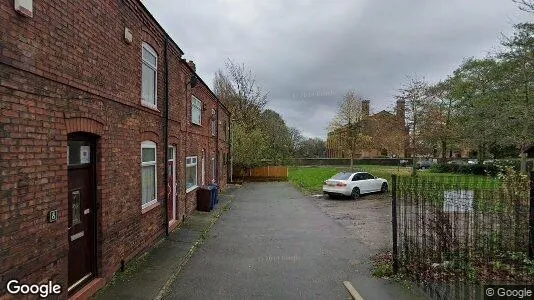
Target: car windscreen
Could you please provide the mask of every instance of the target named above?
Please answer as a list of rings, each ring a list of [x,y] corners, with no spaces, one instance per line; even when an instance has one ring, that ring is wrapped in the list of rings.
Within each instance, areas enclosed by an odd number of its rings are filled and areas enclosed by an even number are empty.
[[[353,173],[349,173],[343,172],[342,173],[338,173],[331,178],[333,180],[348,180],[352,174]]]

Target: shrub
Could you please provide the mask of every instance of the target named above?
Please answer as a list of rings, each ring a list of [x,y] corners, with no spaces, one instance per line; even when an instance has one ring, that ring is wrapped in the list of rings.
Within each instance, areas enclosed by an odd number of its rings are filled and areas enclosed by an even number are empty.
[[[495,176],[501,172],[502,168],[500,165],[494,164],[482,164],[484,165],[476,164],[464,164],[466,165],[454,164],[440,163],[432,166],[431,171],[438,173],[457,173],[461,174],[484,175]]]

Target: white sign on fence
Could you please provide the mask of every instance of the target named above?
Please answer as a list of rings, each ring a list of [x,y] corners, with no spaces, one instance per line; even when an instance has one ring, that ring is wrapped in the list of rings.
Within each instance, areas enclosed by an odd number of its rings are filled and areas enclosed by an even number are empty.
[[[444,199],[443,206],[443,212],[473,212],[473,208],[474,190],[450,190],[443,192]]]

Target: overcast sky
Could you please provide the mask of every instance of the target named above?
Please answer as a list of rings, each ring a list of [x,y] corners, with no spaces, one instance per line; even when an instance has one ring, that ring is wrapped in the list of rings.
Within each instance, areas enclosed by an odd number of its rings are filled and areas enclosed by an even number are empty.
[[[519,11],[511,0],[411,0],[397,1],[375,0],[290,0],[188,0],[174,1],[162,0],[144,0],[145,5],[185,53],[186,59],[195,61],[198,73],[211,88],[215,71],[222,68],[227,57],[244,65],[255,73],[258,83],[270,93],[268,106],[281,114],[289,126],[299,128],[305,136],[325,138],[327,125],[335,112],[337,105],[347,90],[355,90],[364,97],[371,99],[371,110],[376,111],[394,108],[393,96],[409,75],[423,76],[432,82],[445,78],[468,56],[480,57],[497,49],[501,34],[510,34],[514,23],[527,20],[530,16]]]

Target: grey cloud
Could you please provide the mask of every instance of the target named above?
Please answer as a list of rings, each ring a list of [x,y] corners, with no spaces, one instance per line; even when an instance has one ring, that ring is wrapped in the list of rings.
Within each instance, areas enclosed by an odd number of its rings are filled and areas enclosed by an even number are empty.
[[[372,106],[376,111],[392,106],[395,92],[410,74],[417,74],[434,81],[444,78],[454,70],[465,57],[482,56],[496,47],[501,33],[510,34],[513,23],[527,20],[528,15],[522,14],[511,0],[389,1],[355,0],[313,1],[300,0],[294,1],[206,0],[202,1],[186,0],[177,5],[164,0],[146,0],[145,4],[185,52],[185,56],[196,61],[199,73],[207,83],[211,83],[216,70],[224,67],[226,57],[244,63],[256,73],[259,84],[270,91],[269,107],[279,112],[290,126],[298,127],[307,136],[325,137],[328,124],[335,111],[338,102],[349,89],[357,90],[362,96],[372,100]]]

